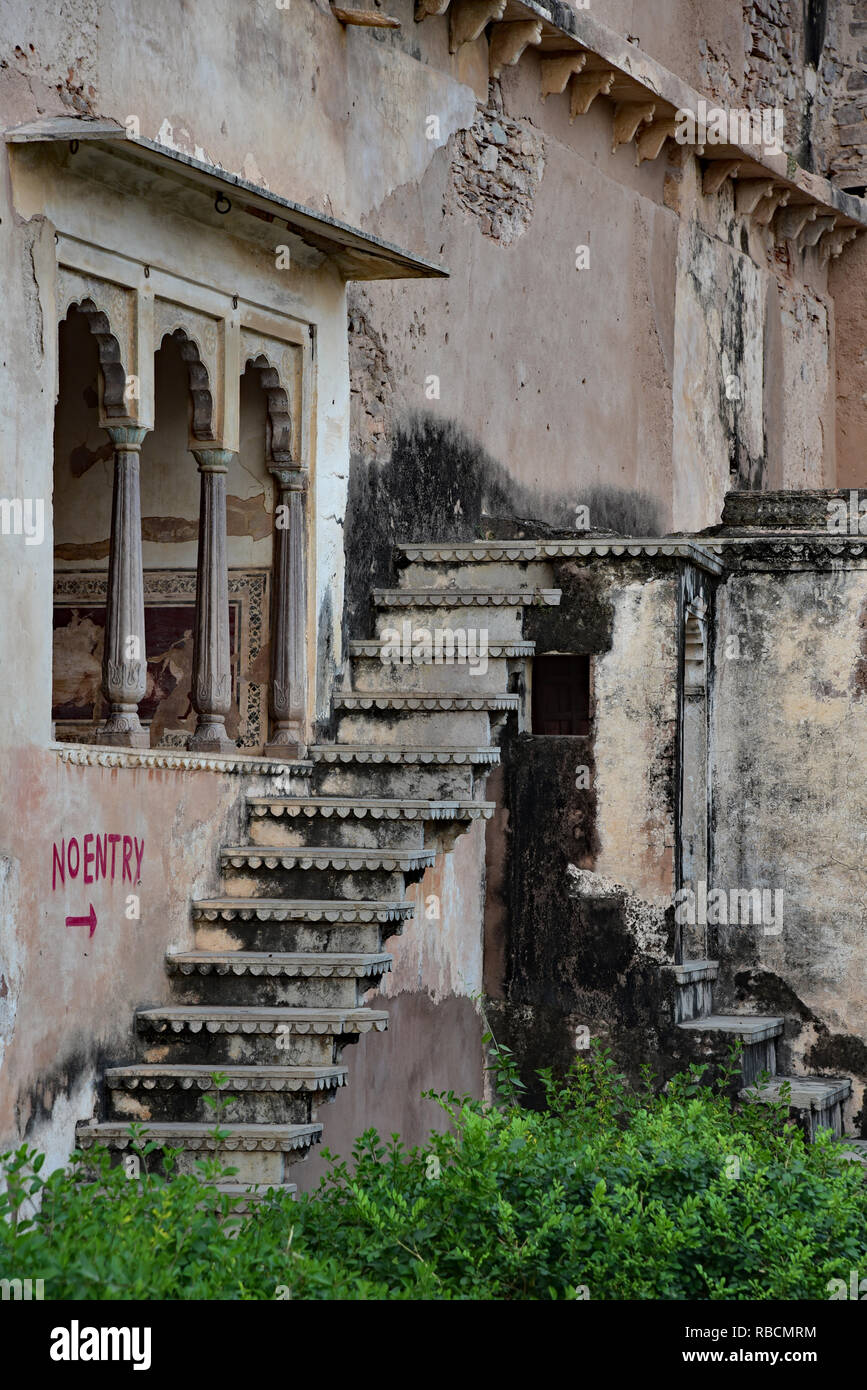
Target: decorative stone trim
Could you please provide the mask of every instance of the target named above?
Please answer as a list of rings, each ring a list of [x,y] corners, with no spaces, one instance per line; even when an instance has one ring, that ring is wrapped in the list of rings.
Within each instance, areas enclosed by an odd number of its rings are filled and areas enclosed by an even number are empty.
[[[259,819],[266,816],[296,818],[302,815],[312,819],[314,816],[380,820],[438,821],[492,819],[496,804],[492,802],[458,801],[454,802],[382,800],[346,801],[327,798],[259,798],[247,797],[247,804],[253,815]]]
[[[379,977],[391,971],[392,959],[390,954],[286,953],[232,951],[228,952],[204,952],[168,953],[167,960],[169,972],[186,976],[201,975],[307,978],[356,978]]]
[[[371,1031],[384,1032],[388,1024],[388,1013],[369,1010],[312,1009],[284,1007],[262,1008],[211,1008],[207,1006],[174,1007],[137,1011],[136,1018],[138,1028],[161,1034],[199,1033],[266,1036],[286,1033],[325,1036],[360,1035]]]
[[[221,1068],[229,1079],[224,1088],[215,1087],[211,1068],[203,1066],[174,1067],[160,1064],[144,1064],[139,1067],[109,1069],[106,1074],[107,1086],[113,1090],[208,1091],[218,1089],[242,1092],[288,1093],[335,1090],[346,1085],[348,1069],[339,1065],[317,1068],[294,1067],[244,1066],[236,1067],[226,1064]]]
[[[409,712],[445,711],[469,711],[482,712],[519,710],[521,697],[517,694],[471,695],[453,694],[371,693],[343,692],[334,696],[334,704],[336,708],[352,711],[374,709],[384,711]]]
[[[513,641],[493,639],[487,642],[487,655],[489,659],[516,658],[531,658],[536,650],[534,641],[518,640]],[[351,639],[349,643],[350,655],[354,658],[373,658],[382,660],[382,652],[385,647],[392,648],[394,644],[387,639],[381,638]],[[432,656],[426,662],[413,656],[411,664],[418,665],[437,664]],[[401,659],[383,661],[382,665],[399,665],[410,664]],[[455,665],[464,664],[456,661]]]
[[[246,921],[279,922],[296,921],[308,923],[352,924],[385,923],[410,920],[415,914],[415,905],[410,902],[381,902],[366,900],[319,901],[314,899],[292,900],[243,899],[205,900],[193,904],[192,915],[194,921]]]
[[[660,556],[686,560],[714,574],[722,574],[723,567],[716,557],[717,538],[701,545],[687,538],[652,538],[614,537],[610,539],[577,540],[477,541],[447,545],[402,543],[396,547],[399,562],[456,563],[461,564],[493,561],[528,562],[610,555],[616,557]]]
[[[450,589],[373,589],[373,603],[380,608],[437,608],[558,606],[562,592],[557,589],[516,589],[508,591]]]
[[[346,849],[337,847],[284,849],[264,848],[256,846],[226,847],[221,852],[221,863],[239,869],[302,869],[317,868],[351,872],[366,871],[408,872],[434,866],[437,855],[435,850]]]
[[[747,568],[754,570],[766,568],[770,570],[854,567],[860,569],[867,567],[867,540],[824,533],[798,533],[789,536],[758,532],[749,536],[719,537],[720,549],[726,550],[726,563],[729,569]]]
[[[147,1122],[145,1140],[173,1146],[180,1140],[185,1151],[286,1152],[307,1148],[321,1139],[322,1124],[293,1125],[247,1124],[234,1125],[222,1138],[214,1138],[213,1123],[177,1122]],[[101,1143],[112,1150],[124,1150],[138,1143],[129,1132],[129,1125],[102,1122],[82,1125],[76,1132],[78,1146],[85,1150]]]
[[[494,765],[500,762],[500,749],[494,746],[482,748],[428,748],[326,745],[318,745],[310,748],[309,753],[314,762],[343,763],[403,764],[412,765],[419,764]]]
[[[50,748],[57,752],[61,762],[74,765],[139,768],[188,771],[193,770],[206,770],[218,773],[308,777],[312,769],[312,763],[305,761],[292,762],[239,755],[219,756],[153,749],[123,750],[87,745],[51,743]]]

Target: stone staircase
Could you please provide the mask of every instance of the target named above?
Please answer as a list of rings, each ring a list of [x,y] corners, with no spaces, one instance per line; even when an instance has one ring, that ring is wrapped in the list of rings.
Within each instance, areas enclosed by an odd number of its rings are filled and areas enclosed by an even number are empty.
[[[402,569],[398,589],[374,590],[375,638],[350,643],[351,686],[333,696],[334,741],[312,746],[305,761],[277,768],[293,793],[247,797],[247,842],[224,847],[220,853],[221,895],[192,903],[193,948],[168,953],[171,1002],[136,1012],[142,1059],[105,1072],[101,1117],[78,1125],[78,1147],[102,1143],[119,1158],[132,1144],[128,1126],[138,1121],[156,1143],[180,1149],[176,1172],[195,1171],[195,1160],[214,1155],[238,1170],[233,1182],[222,1184],[239,1212],[270,1187],[294,1192],[288,1170],[322,1138],[317,1109],[347,1083],[342,1049],[365,1033],[386,1031],[388,1013],[365,1002],[392,964],[383,942],[402,930],[415,911],[406,893],[475,820],[491,817],[494,807],[482,799],[486,771],[500,759],[493,730],[508,715],[521,715],[522,694],[509,688],[534,645],[522,639],[522,616],[529,605],[558,603],[560,594],[510,570],[507,585],[422,559]],[[440,661],[433,650],[412,651],[411,636],[418,631],[444,634]],[[217,1120],[205,1101],[216,1094],[213,1073],[224,1073],[223,1094],[234,1098]],[[411,640],[395,659],[395,630]],[[213,1137],[217,1122],[227,1137]]]
[[[743,1043],[741,1100],[779,1102],[783,1085],[790,1085],[790,1116],[800,1124],[812,1142],[819,1128],[829,1129],[838,1138],[843,1138],[845,1105],[852,1093],[851,1080],[847,1078],[805,1077],[777,1074],[776,1040],[783,1034],[785,1022],[782,1016],[726,1015],[713,1013],[713,985],[718,973],[718,963],[710,960],[693,960],[672,967],[676,980],[675,1021],[679,1029],[691,1035],[690,1041],[697,1058],[720,1060],[736,1040]],[[771,1079],[760,1086],[756,1085],[763,1072]]]
[[[374,636],[349,643],[350,684],[332,697],[334,741],[313,745],[302,763],[274,765],[281,793],[246,797],[247,841],[220,850],[221,895],[191,903],[193,946],[167,955],[172,1002],[137,1011],[142,1059],[107,1070],[101,1102],[104,1117],[78,1125],[80,1148],[100,1142],[120,1156],[130,1147],[129,1123],[145,1124],[149,1138],[181,1150],[178,1171],[193,1171],[196,1159],[215,1154],[239,1171],[225,1187],[239,1213],[271,1187],[294,1192],[288,1170],[322,1138],[318,1111],[347,1081],[342,1050],[365,1033],[386,1031],[389,1014],[365,1001],[392,966],[383,943],[403,930],[416,911],[406,893],[474,821],[491,817],[495,807],[482,799],[487,770],[499,761],[496,727],[510,715],[524,726],[524,663],[535,647],[522,636],[526,608],[560,603],[550,565],[578,550],[569,542],[400,546],[398,588],[373,591]],[[811,1137],[823,1126],[842,1136],[849,1079],[780,1076],[776,1067],[776,1044],[784,1029],[784,1018],[713,1013],[714,960],[691,960],[674,967],[676,1028],[687,1038],[685,1050],[699,1059],[721,1060],[736,1037],[743,1041],[743,1098],[763,1071],[771,1077],[758,1098],[775,1099],[784,1081],[791,1084],[791,1111]],[[235,1097],[218,1121],[229,1137],[214,1140],[215,1119],[204,1098],[215,1094],[213,1072],[226,1074],[225,1094]],[[451,634],[438,661],[418,633]]]

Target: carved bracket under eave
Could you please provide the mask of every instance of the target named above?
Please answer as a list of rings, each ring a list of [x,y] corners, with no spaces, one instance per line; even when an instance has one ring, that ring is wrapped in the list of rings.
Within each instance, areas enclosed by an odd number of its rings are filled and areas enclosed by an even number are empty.
[[[614,71],[608,68],[587,73],[583,72],[571,80],[570,89],[570,123],[574,122],[577,116],[586,114],[597,96],[609,94],[616,75]]]
[[[773,192],[774,181],[771,177],[767,179],[739,179],[736,188],[735,205],[738,213],[744,215],[750,215],[754,212],[761,200],[767,197]]]
[[[802,249],[814,247],[824,235],[832,230],[837,221],[836,215],[818,216],[813,222],[805,227],[802,233],[800,242]]]
[[[642,123],[651,124],[656,106],[656,102],[616,102],[614,115],[612,153],[622,144],[631,143],[639,127]]]
[[[574,53],[541,59],[541,100],[552,94],[559,95],[564,91],[570,79],[580,73],[586,64],[587,56],[585,52]]]
[[[712,161],[706,168],[703,177],[702,190],[705,195],[716,194],[727,180],[736,176],[743,161],[738,159]]]
[[[416,22],[423,21],[426,17],[444,14],[448,8],[450,0],[416,0],[414,17]]]
[[[803,203],[780,211],[776,217],[774,227],[775,237],[778,242],[797,240],[807,224],[815,220],[818,215],[819,209],[815,204]]]
[[[659,120],[655,120],[640,131],[636,139],[636,166],[645,160],[655,160],[660,153],[667,139],[674,137],[676,126],[676,121],[674,117],[667,117]]]
[[[778,209],[783,208],[787,205],[791,196],[791,189],[775,186],[770,194],[760,200],[753,214],[753,220],[757,225],[764,226],[769,225]]]
[[[498,78],[505,67],[512,66],[517,63],[527,47],[539,45],[542,37],[542,20],[532,20],[496,24],[491,35],[489,53],[489,70],[491,78]]]
[[[824,265],[831,259],[840,256],[844,246],[857,236],[860,229],[856,227],[841,227],[827,233],[821,240],[819,244],[820,256],[820,264]]]
[[[455,54],[464,43],[475,41],[481,34],[489,22],[501,20],[506,8],[506,0],[453,0],[449,13],[449,51]]]

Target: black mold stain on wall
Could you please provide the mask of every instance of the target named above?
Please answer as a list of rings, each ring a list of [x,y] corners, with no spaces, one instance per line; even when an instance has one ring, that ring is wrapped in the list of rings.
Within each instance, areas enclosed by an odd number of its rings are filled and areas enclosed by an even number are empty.
[[[530,608],[525,612],[523,630],[526,638],[535,642],[537,652],[602,653],[611,649],[614,606],[609,596],[610,580],[597,563],[567,562],[554,567],[554,583],[561,591],[560,605]]]
[[[370,589],[393,581],[393,546],[400,541],[454,541],[484,538],[542,537],[573,532],[576,506],[588,506],[592,529],[628,534],[661,535],[664,515],[658,502],[644,494],[603,487],[576,489],[574,496],[528,489],[514,481],[506,470],[455,423],[419,412],[397,426],[390,455],[383,463],[355,454],[351,459],[345,527],[346,586],[345,635],[350,638],[370,636]]]

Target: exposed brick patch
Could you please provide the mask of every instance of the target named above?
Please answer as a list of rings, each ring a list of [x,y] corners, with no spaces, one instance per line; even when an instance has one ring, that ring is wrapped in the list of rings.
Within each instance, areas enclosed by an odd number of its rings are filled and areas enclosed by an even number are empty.
[[[350,431],[352,451],[377,458],[387,452],[386,422],[393,390],[388,360],[383,340],[373,327],[367,313],[368,307],[361,290],[350,286],[349,296]]]
[[[454,187],[458,204],[478,219],[483,234],[505,245],[511,244],[528,228],[533,215],[536,191],[543,176],[545,165],[544,141],[529,123],[510,120],[493,105],[479,109],[473,127],[456,135],[452,171]]]

